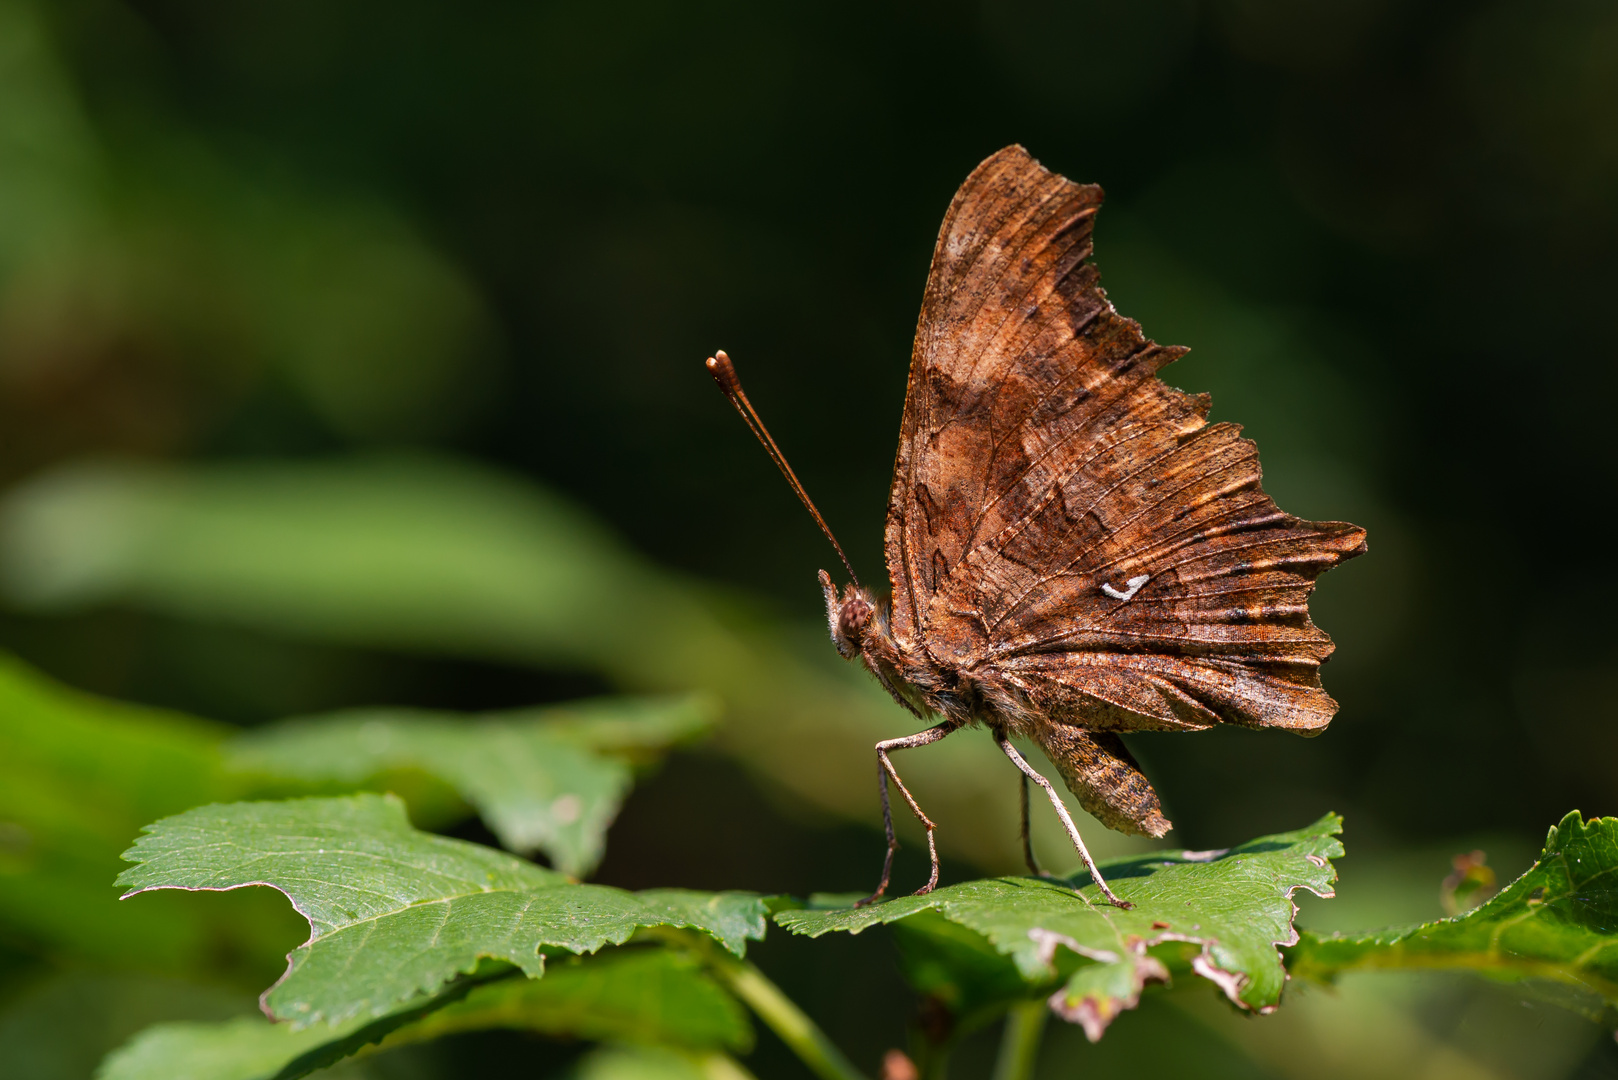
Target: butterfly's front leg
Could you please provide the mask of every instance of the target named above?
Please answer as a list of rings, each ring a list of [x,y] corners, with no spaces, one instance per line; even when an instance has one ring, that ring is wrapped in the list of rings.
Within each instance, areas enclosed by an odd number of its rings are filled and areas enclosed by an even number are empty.
[[[995,730],[994,736],[1003,753],[1015,764],[1025,777],[1039,784],[1046,792],[1093,881],[1109,903],[1122,909],[1130,909],[1134,905],[1117,897],[1104,880],[1091,857],[1066,807],[1050,782],[1035,770],[1022,756],[1012,744],[1003,730]],[[1025,844],[1027,835],[1026,792],[1025,786],[1024,817],[1024,830]],[[1031,847],[1028,852],[1031,858]]]
[[[875,747],[879,762],[879,790],[882,804],[887,843],[887,848],[881,880],[873,894],[857,902],[856,907],[869,905],[884,895],[890,880],[892,860],[898,845],[892,821],[887,782],[890,777],[927,831],[931,869],[929,882],[915,893],[921,895],[931,892],[936,886],[939,874],[939,864],[934,836],[936,825],[925,814],[903,783],[889,757],[891,751],[928,745],[945,737],[960,725],[954,721],[946,721],[934,727],[910,736],[879,742]]]

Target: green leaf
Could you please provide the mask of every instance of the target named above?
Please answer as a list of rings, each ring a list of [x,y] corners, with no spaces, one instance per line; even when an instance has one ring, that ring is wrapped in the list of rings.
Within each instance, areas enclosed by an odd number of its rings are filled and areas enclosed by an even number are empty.
[[[1030,993],[1048,989],[1079,956],[1102,968],[1077,976],[1051,1000],[1054,1011],[1084,1025],[1095,1037],[1117,1011],[1134,1006],[1142,982],[1167,975],[1149,948],[1172,955],[1187,951],[1193,971],[1215,982],[1238,1005],[1261,1012],[1274,1010],[1287,977],[1277,946],[1297,942],[1292,895],[1299,888],[1330,897],[1336,874],[1328,860],[1342,854],[1339,817],[1329,814],[1306,829],[1257,839],[1228,851],[1161,853],[1102,864],[1110,886],[1135,906],[1126,912],[1106,904],[1087,875],[1077,875],[1067,884],[1032,878],[1001,877],[964,883],[863,908],[824,905],[818,910],[779,911],[774,921],[795,933],[817,936],[832,931],[860,932],[877,925],[916,918],[923,928],[939,916],[985,938],[989,946],[1012,961]],[[933,983],[949,985],[949,977],[936,977]]]
[[[1562,1002],[1596,1018],[1610,1019],[1618,1008],[1618,817],[1596,818],[1586,823],[1575,810],[1549,831],[1542,855],[1526,873],[1481,906],[1455,917],[1411,927],[1392,928],[1365,934],[1304,935],[1287,954],[1289,969],[1298,976],[1327,982],[1346,970],[1469,969],[1497,978],[1535,983]]]
[[[129,971],[96,971],[80,963],[51,972],[36,969],[36,979],[0,961],[0,972],[4,973],[5,994],[0,1003],[0,1075],[12,1080],[80,1080],[93,1074],[100,1059],[150,1025],[179,1020],[221,1020],[251,1008],[251,996],[210,981],[210,985]]]
[[[462,1000],[437,1011],[399,1034],[401,1038],[419,1040],[456,1032],[502,1027],[594,1040],[622,1040],[747,1052],[754,1042],[751,1023],[745,1010],[705,972],[699,960],[672,949],[629,947],[585,959],[554,960],[541,980],[507,979],[477,987]]]
[[[419,1008],[373,1020],[357,1018],[337,1026],[313,1025],[298,1029],[256,1017],[241,1017],[219,1023],[168,1023],[149,1028],[107,1057],[98,1075],[100,1080],[288,1080],[325,1067],[372,1044],[388,1048],[462,1032],[499,1028],[530,1031],[555,1037],[656,1043],[689,1049],[746,1051],[752,1044],[752,1030],[745,1011],[689,957],[667,949],[635,947],[553,964],[543,979],[506,978],[477,985],[449,1002],[433,999],[424,1015]]]
[[[1028,998],[1029,986],[1013,962],[994,947],[983,935],[932,910],[923,910],[892,924],[891,931],[898,951],[901,971],[910,986],[946,1009],[954,1019],[953,1029],[964,1033],[978,1027],[1000,1013],[1008,1004]]]
[[[232,742],[227,753],[237,768],[314,781],[360,783],[390,770],[417,769],[448,782],[474,807],[505,846],[520,853],[544,852],[563,873],[580,877],[594,868],[604,853],[605,835],[632,782],[629,765],[600,751],[628,749],[640,754],[698,735],[712,725],[712,709],[698,699],[686,698],[618,699],[466,717],[458,714],[400,709],[366,709],[291,720],[261,728]]]
[[[721,1054],[682,1052],[663,1047],[631,1046],[603,1047],[584,1056],[567,1075],[570,1080],[751,1080],[750,1074],[733,1060]]]
[[[672,600],[663,584],[606,531],[561,499],[477,469],[421,458],[356,460],[317,468],[252,463],[186,471],[134,464],[88,464],[58,470],[9,494],[3,518],[3,582],[12,602],[55,610],[111,599],[203,619],[221,619],[324,640],[408,647],[590,667],[605,655],[645,664],[625,647],[625,634],[645,629]]]
[[[657,921],[640,924],[647,926],[659,925],[700,930],[712,937],[734,956],[743,957],[747,940],[762,940],[766,931],[768,909],[766,899],[754,893],[736,891],[712,892],[674,888],[657,888],[630,894],[614,889],[606,891],[637,898],[638,906]],[[603,889],[599,886],[588,886],[592,889]]]
[[[1052,1010],[1070,1022],[1081,1025],[1090,1041],[1098,1042],[1113,1019],[1123,1012],[1136,1006],[1147,982],[1168,983],[1170,974],[1162,961],[1139,950],[1131,950],[1124,953],[1118,961],[1093,963],[1079,967],[1069,978],[1064,987],[1051,996],[1049,1003]]]
[[[765,907],[753,894],[659,890],[639,895],[608,887],[570,884],[563,876],[499,851],[414,830],[408,823],[402,802],[391,796],[358,796],[205,806],[150,825],[125,858],[138,864],[118,878],[127,895],[163,888],[219,890],[264,884],[283,891],[310,924],[311,938],[291,954],[287,972],[262,998],[266,1013],[301,1025],[380,1016],[473,970],[486,958],[512,963],[534,978],[543,972],[545,948],[583,954],[626,941],[641,927],[665,925],[703,930],[740,956],[748,939],[763,937]]]
[[[316,1050],[333,1039],[331,1028],[317,1026],[296,1030],[285,1024],[274,1024],[261,1017],[242,1016],[218,1023],[180,1022],[161,1024],[146,1029],[105,1058],[96,1074],[97,1080],[263,1080],[280,1076],[284,1067],[305,1053]]]
[[[955,1042],[1002,1015],[1008,1008],[1045,992],[1041,984],[1029,984],[1011,958],[998,952],[986,937],[933,911],[922,911],[891,925],[906,982],[950,1014],[947,1042]],[[1170,972],[1161,960],[1136,949],[1112,963],[1094,962],[1065,950],[1052,958],[1057,977],[1067,976],[1066,985],[1047,998],[1050,1010],[1083,1027],[1089,1040],[1097,1041],[1113,1019],[1123,1011],[1135,1006],[1146,981],[1168,982]],[[1175,965],[1190,972],[1189,964]]]
[[[107,882],[122,868],[118,856],[141,824],[199,803],[241,796],[243,782],[225,772],[219,747],[231,728],[169,711],[123,704],[69,689],[0,652],[0,924],[9,940],[52,955],[175,973],[248,967],[256,978],[280,965],[284,950],[276,935],[286,924],[280,906],[238,902],[203,911],[181,898],[142,907],[119,905]]]
[[[577,702],[507,714],[513,721],[539,713],[553,734],[600,752],[639,761],[673,747],[696,741],[713,731],[718,703],[703,695],[654,698],[614,698]]]

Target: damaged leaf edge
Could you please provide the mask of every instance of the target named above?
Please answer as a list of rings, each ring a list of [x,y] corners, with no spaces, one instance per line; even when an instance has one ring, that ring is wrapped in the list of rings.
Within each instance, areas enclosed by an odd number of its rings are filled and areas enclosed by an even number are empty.
[[[294,1031],[319,1024],[336,1025],[347,1023],[358,1015],[328,1016],[320,1012],[302,1016],[278,1016],[269,1003],[272,996],[296,971],[295,957],[329,935],[319,935],[312,916],[286,888],[269,881],[257,880],[215,886],[159,884],[143,885],[119,894],[120,902],[148,892],[164,891],[221,893],[261,887],[280,893],[309,926],[309,936],[285,955],[286,966],[280,974],[257,998],[261,1013],[272,1023],[288,1023]],[[416,997],[431,996],[456,983],[462,977],[475,975],[485,960],[511,964],[532,980],[544,976],[546,955],[542,944],[531,958],[515,961],[508,955],[479,951],[466,965],[455,965],[453,978],[417,986]],[[697,932],[713,939],[722,948],[738,956],[736,947],[703,926],[665,922],[641,924],[636,930],[662,925]],[[771,897],[759,896],[763,908],[757,927],[749,927],[741,936],[742,949],[747,941],[763,940],[769,919]],[[583,887],[578,881],[543,867],[535,867],[557,878],[555,884],[526,891],[536,894],[554,889],[561,890]],[[584,950],[587,956],[607,947],[623,945],[635,936],[633,930],[620,940],[609,934],[597,948]],[[411,909],[482,894],[485,890],[422,901],[406,906]],[[403,814],[404,802],[390,792],[379,797],[396,805]],[[588,887],[611,889],[641,900],[638,892],[597,885]],[[370,1014],[372,1021],[386,1017],[391,1010],[385,1008]],[[142,827],[142,836],[151,834],[161,820]],[[646,890],[650,892],[691,892],[695,891],[674,888]],[[234,803],[212,803],[195,809],[230,806]],[[409,1004],[415,997],[392,1003],[395,1009]],[[120,874],[120,878],[142,865],[138,863]],[[520,857],[499,851],[520,862]],[[123,854],[127,859],[133,848]]]
[[[1214,958],[1213,949],[1220,944],[1219,937],[1184,934],[1180,932],[1168,931],[1146,938],[1133,935],[1122,943],[1129,949],[1138,942],[1140,951],[1173,941],[1202,946],[1200,953],[1191,960],[1192,971],[1218,986],[1232,1002],[1241,1008],[1262,1015],[1269,1015],[1278,1008],[1279,1002],[1255,1007],[1242,999],[1241,994],[1251,980],[1247,974],[1223,969]],[[1061,945],[1082,956],[1100,963],[1116,963],[1124,957],[1107,950],[1098,950],[1080,945],[1070,937],[1035,926],[1027,932],[1039,950],[1039,957],[1053,973],[1055,948]],[[1288,887],[1284,895],[1292,909],[1287,924],[1290,932],[1287,938],[1270,942],[1280,959],[1280,949],[1297,945],[1302,938],[1295,921],[1300,911],[1294,897],[1301,888],[1323,899],[1335,898],[1335,889],[1328,886],[1324,892],[1302,882]],[[1335,883],[1337,875],[1331,859],[1343,856],[1344,850],[1333,832],[1331,848],[1325,857],[1307,852],[1304,857],[1317,866],[1331,871],[1330,883]],[[1111,924],[1107,911],[1100,915]]]
[[[252,881],[224,886],[151,885],[131,890],[118,897],[121,901],[147,892],[164,891],[201,892],[229,892],[250,888],[265,887],[280,893],[309,925],[309,937],[285,955],[286,966],[274,982],[261,992],[257,1000],[259,1009],[268,1020],[275,1023],[289,1023],[295,1031],[319,1024],[337,1025],[348,1022],[354,1017],[328,1017],[318,1012],[308,1016],[295,1017],[278,1015],[270,1004],[271,997],[296,971],[296,955],[324,939],[316,934],[313,920],[286,889],[267,881]],[[507,956],[480,952],[466,965],[455,965],[456,977],[474,975],[484,960],[511,962]],[[544,975],[545,953],[537,951],[531,962],[515,964],[528,978],[537,979]],[[430,995],[456,982],[453,978],[430,986],[418,986],[418,993]],[[416,907],[445,902],[473,894],[461,894],[411,905]],[[371,1018],[385,1017],[387,1012],[374,1013]],[[559,883],[555,888],[570,887]],[[604,944],[623,944],[610,941]]]
[[[1531,875],[1553,859],[1566,863],[1565,839],[1568,829],[1576,829],[1581,837],[1587,836],[1592,829],[1607,822],[1618,822],[1618,815],[1598,815],[1587,819],[1578,809],[1567,812],[1556,824],[1549,827],[1542,849],[1528,868],[1476,907],[1453,915],[1429,921],[1354,932],[1311,933],[1312,940],[1324,944],[1374,945],[1384,952],[1403,948],[1406,942],[1425,931],[1482,919],[1502,909],[1510,909],[1521,898],[1530,911],[1518,916],[1520,920],[1538,910],[1547,898],[1533,894],[1543,886],[1531,888],[1525,884]],[[1563,965],[1555,964],[1538,966],[1515,957],[1519,969],[1530,975],[1538,973],[1562,982]],[[1307,966],[1301,977],[1328,984],[1343,972],[1370,965],[1351,965],[1325,971],[1314,970],[1312,965]],[[1468,967],[1468,963],[1451,958],[1433,967]],[[1484,955],[1495,960],[1513,958],[1511,954],[1492,950]],[[1563,899],[1576,895],[1576,890],[1547,899]],[[1300,944],[1300,939],[1289,944]]]
[[[1302,881],[1285,887],[1284,895],[1292,910],[1287,920],[1288,935],[1269,941],[1287,982],[1292,978],[1280,949],[1297,945],[1302,937],[1296,922],[1300,910],[1294,897],[1301,888],[1323,899],[1335,898],[1338,876],[1333,860],[1346,854],[1340,838],[1343,822],[1340,815],[1330,811],[1315,822],[1296,831],[1258,839],[1272,840],[1287,836],[1325,841],[1321,852],[1301,852],[1302,859],[1330,874],[1323,889]],[[1220,944],[1219,938],[1169,931],[1144,938],[1130,934],[1143,950],[1172,941],[1201,946],[1201,952],[1191,960],[1192,971],[1216,985],[1239,1008],[1262,1016],[1277,1011],[1280,1001],[1254,1006],[1240,996],[1252,980],[1248,974],[1226,970],[1215,960],[1214,951]],[[856,935],[873,927],[899,921],[930,909],[952,921],[946,900],[936,893],[913,899],[922,901],[913,910],[890,918],[873,919],[860,925],[843,927],[825,926],[808,931],[780,921],[779,914],[811,908],[811,904],[785,904],[771,912],[772,920],[790,932],[813,939],[835,931]],[[1123,958],[1115,952],[1081,946],[1069,936],[1035,926],[1028,931],[1042,961],[1054,976],[1054,949],[1063,944],[1079,955],[1100,963],[1115,963]],[[1240,850],[1245,844],[1230,848],[1165,854],[1187,862],[1210,862]],[[1049,1001],[1054,1012],[1069,1020],[1054,1004],[1064,991],[1060,989]],[[1113,923],[1107,910],[1097,910],[1110,927]],[[995,945],[996,951],[1009,956],[1012,950]]]
[[[1105,1001],[1086,995],[1075,1004],[1068,999],[1072,980],[1045,999],[1047,1006],[1059,1018],[1082,1027],[1089,1042],[1098,1043],[1111,1023],[1124,1012],[1136,1008],[1147,983],[1168,984],[1171,980],[1167,967],[1158,959],[1149,955],[1143,943],[1132,955],[1132,988],[1130,994]]]

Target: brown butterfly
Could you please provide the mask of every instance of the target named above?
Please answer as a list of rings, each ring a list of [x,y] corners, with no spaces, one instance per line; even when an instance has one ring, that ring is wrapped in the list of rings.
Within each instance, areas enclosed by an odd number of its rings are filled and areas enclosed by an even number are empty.
[[[1020,755],[1009,737],[1023,735],[1041,747],[1085,810],[1112,829],[1159,838],[1170,829],[1156,794],[1119,737],[1125,731],[1194,731],[1225,723],[1317,734],[1338,708],[1318,680],[1333,643],[1310,620],[1306,599],[1322,572],[1366,550],[1364,530],[1351,524],[1308,522],[1282,512],[1263,491],[1256,447],[1231,423],[1206,424],[1211,400],[1167,386],[1156,373],[1187,350],[1154,344],[1108,302],[1089,255],[1101,188],[1070,182],[1011,145],[980,164],[955,194],[938,236],[918,326],[885,531],[891,598],[865,588],[745,396],[725,352],[706,364],[836,547],[853,582],[839,594],[826,571],[819,572],[832,639],[844,658],[858,658],[900,704],[936,726],[876,745],[888,849],[875,900],[887,889],[895,847],[886,785],[890,776],[927,832],[933,871],[921,894],[938,883],[934,827],[894,770],[889,752],[933,743],[960,728],[983,723],[1020,772],[1023,846],[1030,870],[1040,873],[1028,841],[1028,779],[1043,787],[1097,887],[1110,903],[1127,908],[1101,878],[1055,788]]]

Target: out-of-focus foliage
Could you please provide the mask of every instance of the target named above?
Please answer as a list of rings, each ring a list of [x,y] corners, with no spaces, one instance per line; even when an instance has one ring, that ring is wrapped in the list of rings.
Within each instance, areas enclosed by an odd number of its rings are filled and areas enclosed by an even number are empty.
[[[10,992],[0,1018],[0,1041],[7,1074],[34,1080],[82,1080],[92,1076],[106,1053],[149,1026],[170,1021],[217,1021],[252,1010],[252,994],[247,990],[168,975],[145,974],[116,968],[96,970],[86,963],[68,963],[62,969],[29,983],[24,992]]]
[[[150,466],[85,466],[39,479],[13,493],[4,518],[5,580],[13,602],[57,610],[111,602],[135,603],[210,621],[247,622],[285,633],[393,647],[470,653],[562,666],[620,664],[626,677],[680,661],[653,650],[659,623],[672,623],[679,634],[703,633],[689,599],[664,583],[594,522],[560,499],[471,469],[438,462],[381,459],[326,464],[238,464],[197,474]]]
[[[629,746],[643,752],[702,735],[712,724],[711,712],[693,699],[603,700],[571,706],[526,710],[473,719],[448,714],[406,710],[358,710],[320,717],[298,718],[259,729],[234,741],[227,754],[234,768],[311,781],[365,782],[390,771],[413,769],[435,776],[454,787],[477,811],[506,848],[525,854],[544,852],[558,870],[573,876],[587,875],[602,858],[605,834],[632,782],[629,763],[597,751]]]
[[[638,1041],[697,1049],[714,1048],[746,1052],[753,1044],[752,1026],[743,1008],[688,956],[669,949],[609,950],[592,959],[560,958],[551,960],[543,980],[508,979],[474,988],[463,1000],[439,1009],[396,1037],[401,1038],[434,1038],[459,1031],[501,1026],[594,1040]]]
[[[108,1057],[97,1077],[104,1080],[288,1080],[364,1048],[363,1037],[379,1039],[383,1050],[464,1031],[498,1028],[532,1031],[555,1037],[636,1042],[701,1051],[749,1049],[752,1030],[739,1005],[689,958],[663,948],[609,951],[589,960],[553,960],[542,979],[506,978],[482,984],[414,1020],[383,1029],[368,1019],[298,1028],[257,1017],[240,1017],[217,1023],[188,1022],[153,1026]]]
[[[225,770],[219,747],[231,729],[174,713],[102,700],[56,685],[12,659],[0,656],[0,924],[8,940],[80,961],[174,973],[213,966],[218,958],[259,971],[274,970],[284,943],[277,938],[289,921],[272,907],[253,900],[229,903],[210,914],[181,899],[140,906],[117,904],[108,883],[122,867],[117,855],[143,823],[192,806],[234,796],[246,786]]]
[[[361,193],[309,189],[280,170],[227,159],[181,124],[149,112],[104,129],[91,120],[51,44],[45,12],[26,0],[9,0],[1,7],[0,140],[5,163],[0,184],[0,420],[22,449],[45,458],[85,449],[174,450],[189,443],[267,371],[294,387],[311,410],[337,429],[362,438],[449,425],[478,389],[465,361],[491,349],[496,336],[483,303],[460,271],[424,243],[415,229],[379,200]]]
[[[710,1053],[684,1053],[661,1047],[622,1046],[598,1049],[585,1056],[570,1074],[571,1080],[750,1080],[750,1074],[733,1060],[722,1055]]]

